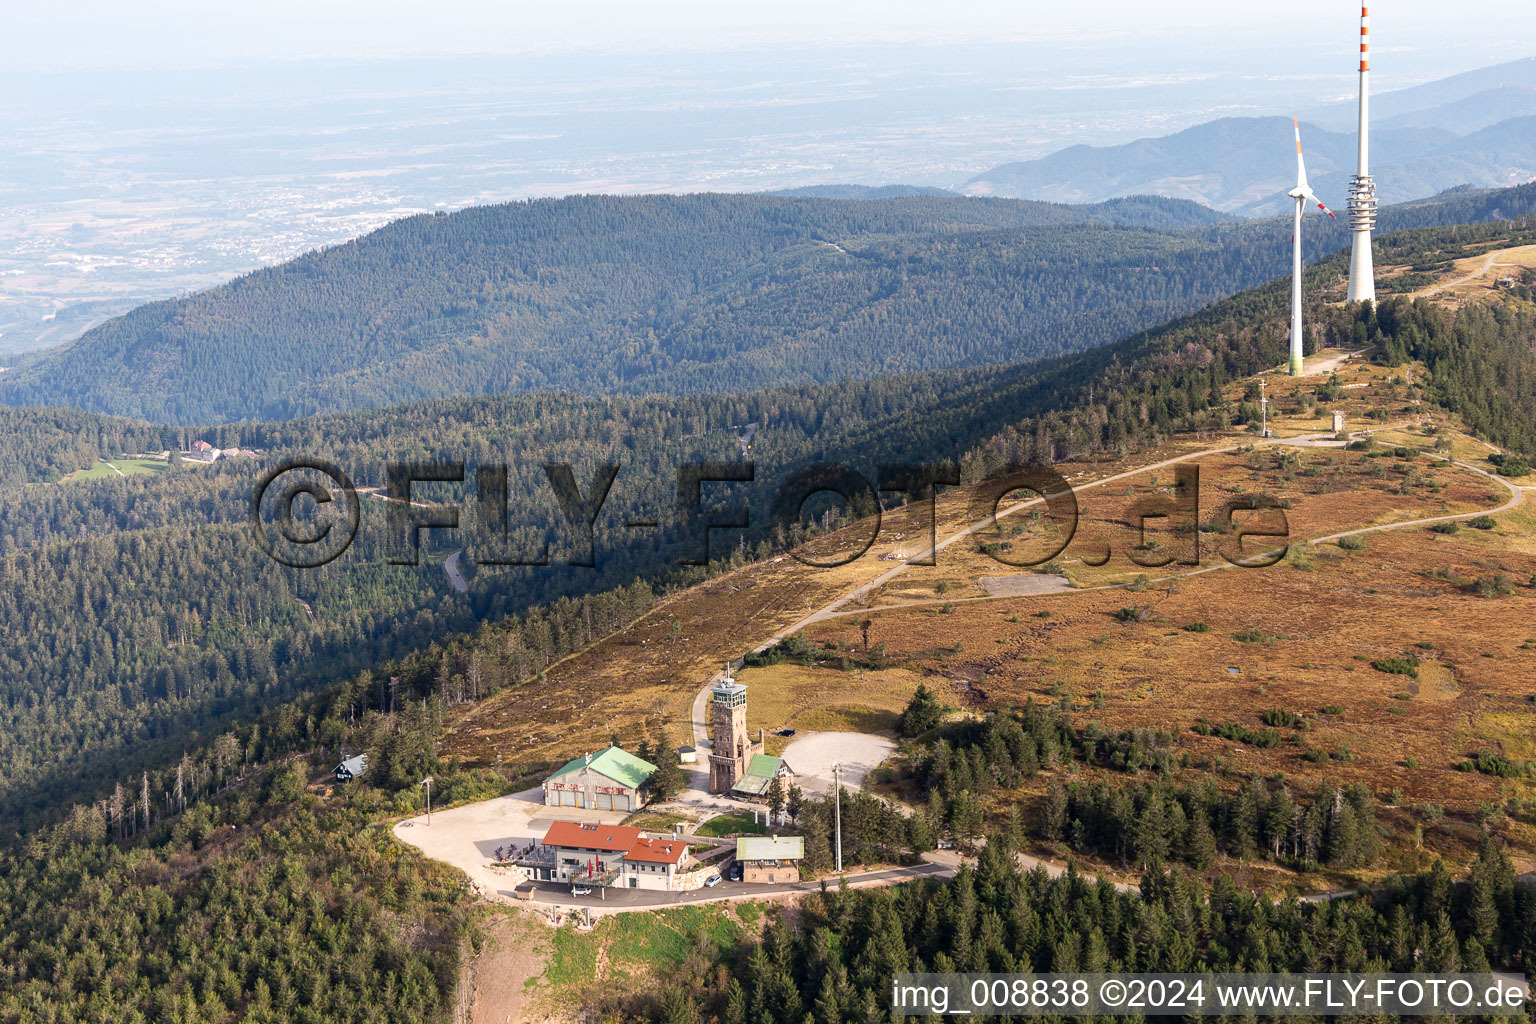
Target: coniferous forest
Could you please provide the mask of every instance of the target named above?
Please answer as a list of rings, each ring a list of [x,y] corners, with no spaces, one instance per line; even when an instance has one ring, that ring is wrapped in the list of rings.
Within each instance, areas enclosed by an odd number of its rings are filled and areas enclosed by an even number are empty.
[[[1466,885],[1453,885],[1443,868],[1393,881],[1373,896],[1302,904],[1294,899],[1277,902],[1241,892],[1225,877],[1210,887],[1176,869],[1157,868],[1145,875],[1137,894],[1072,873],[1053,880],[1041,869],[1023,874],[1014,863],[1015,840],[1005,833],[991,835],[975,869],[963,868],[955,880],[858,891],[828,890],[803,900],[802,912],[773,920],[760,941],[722,952],[729,968],[720,972],[706,955],[687,961],[693,967],[658,996],[613,997],[615,1012],[666,1024],[713,1019],[724,1023],[869,1024],[890,1020],[889,987],[892,975],[903,972],[1192,972],[1477,971],[1499,963],[1531,972],[1536,951],[1536,887],[1516,883],[1513,867],[1492,843],[1484,844]]]
[[[182,424],[288,418],[330,409],[369,408],[446,395],[562,390],[591,394],[739,392],[770,386],[1033,360],[1095,348],[1269,279],[1282,269],[1288,225],[1280,220],[1216,225],[1194,204],[1152,199],[1085,209],[1024,201],[921,197],[866,202],[742,195],[574,197],[473,208],[451,214],[408,218],[366,236],[184,299],[149,304],[98,327],[63,351],[0,379],[0,403],[57,404]],[[1526,185],[1494,195],[1458,196],[1382,211],[1382,230],[1528,216],[1532,189]],[[1305,235],[1310,257],[1332,252],[1345,242],[1342,224],[1319,225]],[[1173,226],[1146,227],[1150,207]]]

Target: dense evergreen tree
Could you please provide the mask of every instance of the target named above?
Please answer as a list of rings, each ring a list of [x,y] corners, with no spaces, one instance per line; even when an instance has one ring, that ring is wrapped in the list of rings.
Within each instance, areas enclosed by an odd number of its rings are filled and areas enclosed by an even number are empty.
[[[898,729],[902,736],[912,737],[919,735],[937,726],[942,719],[942,707],[932,692],[921,682],[899,719]]]
[[[891,1020],[890,976],[904,971],[1029,973],[1053,971],[1273,972],[1439,971],[1494,968],[1527,972],[1536,956],[1536,887],[1515,884],[1507,858],[1489,843],[1479,852],[1469,884],[1452,888],[1441,866],[1417,877],[1393,878],[1372,897],[1304,903],[1292,898],[1276,901],[1240,892],[1226,875],[1209,887],[1179,871],[1153,870],[1144,875],[1139,893],[1124,893],[1073,871],[1054,879],[1042,869],[1020,873],[1005,835],[992,834],[975,868],[965,867],[953,880],[917,882],[890,889],[827,890],[806,899],[796,913],[780,915],[766,929],[761,940],[724,956],[727,974],[707,962],[696,964],[661,998],[640,996],[621,1001],[624,1017],[642,1019],[664,1006],[679,1014],[673,991],[687,991],[700,1018],[717,1013],[721,1021],[802,1024],[805,1019],[874,1022]],[[1477,916],[1462,907],[1484,907]]]

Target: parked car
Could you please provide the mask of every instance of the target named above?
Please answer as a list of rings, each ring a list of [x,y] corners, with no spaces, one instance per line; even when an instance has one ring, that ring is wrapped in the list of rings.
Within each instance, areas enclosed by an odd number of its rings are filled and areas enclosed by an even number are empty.
[[[586,886],[573,885],[571,889],[571,894],[574,896],[585,896],[591,894],[591,888]]]
[[[742,880],[743,874],[743,866],[738,862],[731,867],[729,874],[730,880],[738,882]]]
[[[712,887],[721,883],[723,878],[717,873],[709,876],[703,883],[705,887]]]

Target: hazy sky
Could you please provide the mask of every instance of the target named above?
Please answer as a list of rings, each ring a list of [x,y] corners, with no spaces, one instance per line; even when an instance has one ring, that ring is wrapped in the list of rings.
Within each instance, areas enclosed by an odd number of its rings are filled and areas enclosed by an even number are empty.
[[[872,42],[935,42],[1146,35],[1149,48],[1167,47],[1171,39],[1202,48],[1214,45],[1224,33],[1233,48],[1278,51],[1348,47],[1358,9],[1351,0],[1289,0],[1284,4],[1261,4],[1243,0],[1103,0],[1092,4],[1012,0],[778,0],[752,4],[715,0],[582,0],[532,3],[503,0],[268,0],[236,4],[189,0],[63,0],[52,2],[5,0],[3,64],[13,71],[115,68],[183,68],[298,59],[482,53],[644,52]],[[1536,48],[1536,7],[1522,0],[1385,0],[1373,11],[1378,52],[1417,50],[1428,65],[1476,67],[1526,55]]]

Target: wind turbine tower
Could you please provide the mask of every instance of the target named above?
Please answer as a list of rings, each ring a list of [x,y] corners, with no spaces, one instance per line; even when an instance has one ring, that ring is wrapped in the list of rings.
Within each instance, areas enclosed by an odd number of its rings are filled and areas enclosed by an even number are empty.
[[[1348,217],[1352,235],[1352,245],[1347,299],[1352,302],[1364,301],[1374,303],[1375,299],[1371,234],[1376,224],[1377,204],[1374,181],[1369,171],[1368,116],[1369,90],[1369,26],[1368,7],[1361,6],[1357,174],[1352,178],[1348,203]]]
[[[1294,201],[1292,287],[1292,299],[1289,370],[1291,376],[1301,376],[1303,372],[1302,264],[1301,230],[1303,213],[1307,202],[1315,203],[1317,207],[1331,218],[1338,219],[1318,198],[1308,184],[1304,163],[1299,132],[1299,120],[1294,119],[1298,179],[1296,187],[1287,193]]]

